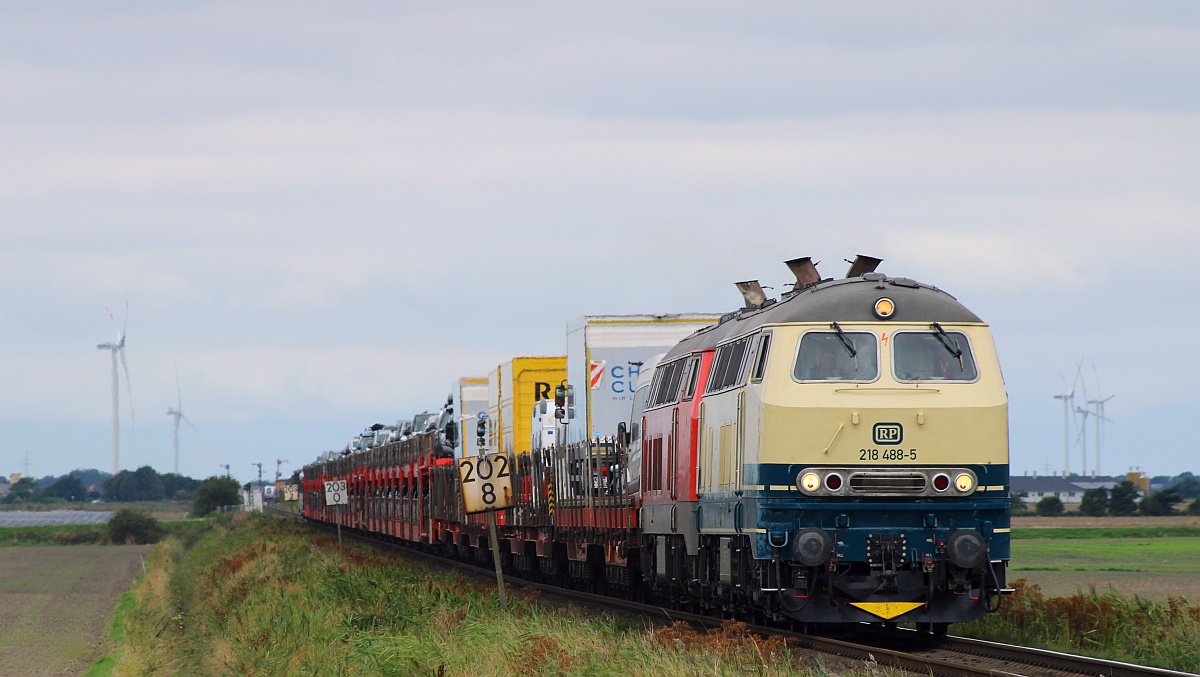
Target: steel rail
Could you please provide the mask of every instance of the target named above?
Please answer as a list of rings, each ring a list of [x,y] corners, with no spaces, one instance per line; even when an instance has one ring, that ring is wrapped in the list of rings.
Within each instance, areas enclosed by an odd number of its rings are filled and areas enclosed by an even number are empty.
[[[898,629],[868,632],[855,638],[855,642],[798,632],[770,626],[745,624],[748,631],[765,636],[777,635],[792,640],[797,646],[821,653],[894,667],[912,672],[940,677],[1024,677],[1029,673],[1009,671],[998,666],[968,665],[914,652],[947,652],[1008,664],[1064,674],[1099,675],[1106,677],[1193,677],[1197,674],[1034,648],[954,636],[934,636],[912,630]],[[563,598],[673,621],[683,621],[708,627],[718,627],[728,619],[704,615],[532,581],[505,574],[506,581]],[[490,568],[416,548],[406,542],[380,538],[355,529],[345,529],[348,537],[368,542],[490,579],[495,576]],[[304,519],[302,515],[270,508],[274,513],[301,521],[314,527],[332,531],[332,526]],[[899,642],[918,645],[905,650],[898,650],[887,646]]]

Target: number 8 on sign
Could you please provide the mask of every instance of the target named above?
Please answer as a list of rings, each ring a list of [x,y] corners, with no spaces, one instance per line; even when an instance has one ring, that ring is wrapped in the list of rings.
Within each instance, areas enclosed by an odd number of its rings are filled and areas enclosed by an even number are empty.
[[[465,511],[469,514],[513,507],[513,498],[510,458],[505,454],[500,453],[479,457],[467,457],[459,460],[459,470]]]

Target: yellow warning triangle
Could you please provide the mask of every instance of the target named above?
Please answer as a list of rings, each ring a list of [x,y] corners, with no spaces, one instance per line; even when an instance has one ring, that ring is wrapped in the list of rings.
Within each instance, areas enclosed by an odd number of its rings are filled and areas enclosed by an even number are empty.
[[[924,602],[859,602],[850,604],[861,609],[886,620],[892,619],[916,608],[924,606]]]

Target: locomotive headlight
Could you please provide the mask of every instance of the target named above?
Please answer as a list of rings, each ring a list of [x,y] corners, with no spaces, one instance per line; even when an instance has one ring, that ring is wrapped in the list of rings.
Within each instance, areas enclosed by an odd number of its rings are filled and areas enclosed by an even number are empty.
[[[955,477],[955,485],[958,491],[964,493],[972,491],[975,486],[975,481],[968,473],[961,473]]]
[[[895,304],[890,298],[884,297],[877,300],[874,305],[874,312],[877,317],[881,319],[888,319],[895,313]]]
[[[811,472],[803,474],[800,480],[800,485],[803,490],[810,493],[818,490],[821,485],[821,480],[817,473]]]

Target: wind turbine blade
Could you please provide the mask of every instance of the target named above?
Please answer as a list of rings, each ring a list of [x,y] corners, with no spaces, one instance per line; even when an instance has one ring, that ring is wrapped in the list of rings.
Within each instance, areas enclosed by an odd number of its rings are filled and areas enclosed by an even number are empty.
[[[196,426],[185,416],[181,413],[180,417],[190,426],[194,429],[196,429]]]
[[[135,420],[133,397],[132,399],[131,383],[123,346],[117,350],[120,357],[120,361],[125,374],[125,380],[130,404],[131,416],[131,420]]]

